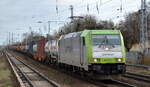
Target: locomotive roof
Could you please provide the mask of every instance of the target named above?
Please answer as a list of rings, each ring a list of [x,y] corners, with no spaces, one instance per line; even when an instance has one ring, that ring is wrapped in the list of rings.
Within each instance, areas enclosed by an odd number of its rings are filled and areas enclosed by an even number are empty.
[[[84,37],[90,33],[93,34],[120,34],[120,30],[86,30],[79,32],[75,32],[64,35],[59,38],[59,40],[63,37],[65,39],[78,36],[79,35],[82,37]]]
[[[93,34],[120,34],[120,30],[84,30],[82,34],[81,33],[81,37],[84,37],[90,33]]]
[[[76,36],[81,34],[81,32],[72,32],[74,33],[70,33],[66,35],[64,35],[64,39],[66,39],[72,37],[76,37]]]

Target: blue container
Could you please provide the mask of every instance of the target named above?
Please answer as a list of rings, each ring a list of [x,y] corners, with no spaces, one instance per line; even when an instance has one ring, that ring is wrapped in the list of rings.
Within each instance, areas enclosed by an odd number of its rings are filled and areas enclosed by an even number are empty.
[[[36,42],[32,41],[28,43],[28,53],[33,54],[34,53],[33,50],[33,46],[35,43]]]

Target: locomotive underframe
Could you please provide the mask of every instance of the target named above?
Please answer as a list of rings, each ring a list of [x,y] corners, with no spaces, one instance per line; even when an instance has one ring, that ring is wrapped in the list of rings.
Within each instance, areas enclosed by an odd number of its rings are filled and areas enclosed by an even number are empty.
[[[89,71],[92,71],[96,73],[107,74],[114,74],[121,73],[125,73],[126,69],[125,71],[125,63],[120,63],[110,64],[112,63],[108,64],[102,64],[96,63],[98,64],[93,64],[89,65]]]

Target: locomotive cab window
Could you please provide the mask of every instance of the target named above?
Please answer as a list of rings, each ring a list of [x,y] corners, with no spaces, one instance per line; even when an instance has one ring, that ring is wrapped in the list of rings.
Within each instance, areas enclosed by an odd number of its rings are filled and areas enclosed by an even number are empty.
[[[103,51],[107,52],[105,51],[117,52],[121,51],[121,40],[119,39],[121,39],[119,35],[92,35],[93,50],[93,52],[105,52]]]
[[[121,44],[120,40],[120,36],[118,35],[92,35],[93,43],[93,45],[120,45]]]

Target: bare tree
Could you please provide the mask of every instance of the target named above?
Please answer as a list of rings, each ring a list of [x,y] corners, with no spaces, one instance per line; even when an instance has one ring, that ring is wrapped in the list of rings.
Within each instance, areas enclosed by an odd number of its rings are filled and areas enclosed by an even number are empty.
[[[125,45],[128,51],[129,51],[133,44],[138,43],[139,43],[139,16],[138,12],[133,12],[135,13],[130,13],[125,17],[125,21],[120,21],[120,22],[117,26],[117,28],[119,28],[123,34],[125,41]]]
[[[41,39],[46,38],[40,34],[35,32],[30,32],[32,33],[24,33],[23,35],[24,37],[23,42],[26,42],[27,40],[27,42],[40,40]]]

